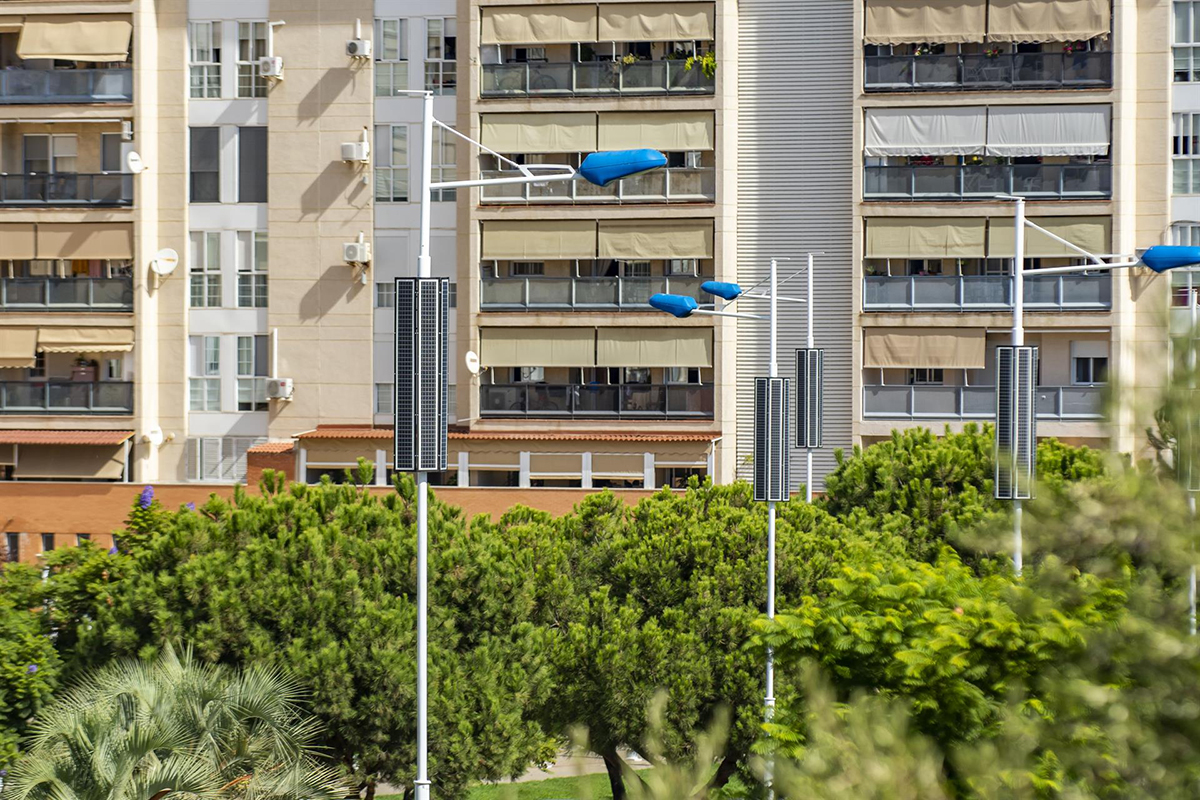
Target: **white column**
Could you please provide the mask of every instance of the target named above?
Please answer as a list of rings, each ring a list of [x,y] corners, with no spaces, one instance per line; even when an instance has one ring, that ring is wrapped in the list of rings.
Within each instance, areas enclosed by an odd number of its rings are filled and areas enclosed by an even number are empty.
[[[375,455],[375,480],[374,482],[376,486],[384,486],[388,485],[386,464],[387,452],[383,449],[377,449]]]
[[[648,452],[644,454],[644,488],[648,490],[653,490],[660,487],[655,486],[655,454]]]
[[[458,454],[457,471],[458,469],[458,487],[469,487],[469,456],[468,452],[464,450]]]
[[[718,480],[715,468],[716,445],[714,444],[706,456],[706,468],[707,474],[715,485],[718,481]]]
[[[297,470],[296,481],[302,483],[307,483],[307,454],[306,449],[302,443],[297,446]]]
[[[582,455],[581,464],[582,484],[582,488],[589,489],[593,489],[592,464],[592,453],[586,450]]]
[[[530,488],[530,451],[521,451],[519,454],[519,488]]]

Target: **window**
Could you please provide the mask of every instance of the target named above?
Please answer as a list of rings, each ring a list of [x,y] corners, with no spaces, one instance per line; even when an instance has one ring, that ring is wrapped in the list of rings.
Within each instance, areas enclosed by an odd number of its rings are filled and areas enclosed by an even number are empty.
[[[78,140],[76,134],[27,134],[23,136],[24,162],[24,172],[29,173],[77,173]]]
[[[260,75],[259,59],[267,55],[267,23],[263,21],[238,21],[237,97],[242,98],[267,97],[267,80]]]
[[[375,305],[376,308],[394,308],[395,304],[395,286],[394,282],[376,282]]]
[[[377,202],[408,202],[408,176],[407,125],[380,125],[376,127],[375,154],[376,193],[375,198]]]
[[[197,231],[190,234],[191,253],[190,260],[190,305],[195,308],[206,307],[220,307],[222,303],[222,296],[220,258],[220,231]]]
[[[34,366],[28,369],[28,378],[33,379],[42,379],[46,378],[46,358],[44,352],[39,351],[35,353],[35,362]]]
[[[6,542],[5,561],[12,563],[18,562],[20,558],[20,533],[6,533]]]
[[[707,469],[703,467],[655,467],[655,486],[661,487],[665,486],[676,489],[686,489],[689,479],[694,476],[702,483],[707,475]]]
[[[407,25],[405,19],[377,19],[375,23],[376,29],[375,42],[376,46],[375,67],[375,96],[393,96],[408,90],[407,39]]]
[[[694,276],[698,275],[699,262],[698,259],[669,259],[666,263],[666,275],[671,276]]]
[[[238,307],[247,308],[266,308],[268,304],[267,271],[268,262],[267,251],[267,236],[265,232],[241,231],[237,233],[238,247]]]
[[[448,307],[453,309],[457,307],[457,283],[453,282],[449,282],[448,301]]]
[[[246,475],[246,453],[249,448],[265,441],[265,438],[238,437],[198,437],[188,439],[186,454],[188,480],[218,482],[244,482]]]
[[[266,393],[266,377],[268,373],[268,337],[265,335],[237,336],[237,398],[239,411],[256,411],[269,409]]]
[[[220,130],[215,127],[191,127],[190,132],[190,163],[189,167],[190,179],[190,203],[219,203],[219,142]]]
[[[540,276],[544,275],[544,262],[511,262],[510,267],[510,275],[514,277],[521,277]]]
[[[439,95],[455,95],[456,77],[456,18],[449,18],[426,19],[425,89]]]
[[[268,167],[267,158],[268,136],[266,127],[239,127],[238,132],[238,203],[260,202],[267,202],[267,179]]]
[[[101,171],[107,173],[117,173],[122,172],[121,154],[122,134],[118,133],[101,133]]]
[[[49,553],[55,549],[55,541],[54,534],[50,533],[41,533],[42,553]]]
[[[623,267],[624,277],[629,278],[651,278],[651,263],[648,261],[638,261],[636,262],[624,262]]]
[[[1178,194],[1189,194],[1200,193],[1200,166],[1196,165],[1200,157],[1200,114],[1181,113],[1173,115],[1172,157],[1173,171],[1173,193]]]
[[[394,388],[394,384],[390,383],[375,383],[375,414],[392,414],[394,407],[393,396]]]
[[[193,98],[220,98],[221,22],[188,22],[189,55],[189,96]]]
[[[189,340],[189,411],[220,411],[220,338],[216,336],[191,336]]]
[[[432,161],[431,178],[433,182],[452,181],[456,179],[456,147],[454,134],[450,133],[439,127],[434,127],[433,132]],[[433,189],[431,193],[431,201],[453,201],[456,197],[456,191],[453,187],[444,189]]]
[[[624,367],[623,383],[628,384],[645,385],[649,385],[651,381],[649,368],[637,367]]]
[[[105,358],[103,378],[106,380],[122,380],[124,375],[123,370],[123,359],[119,358]]]
[[[1107,384],[1108,357],[1073,357],[1073,385],[1086,385]]]
[[[537,383],[544,382],[544,367],[517,367],[512,369],[512,379],[514,383]]]
[[[701,370],[698,368],[680,367],[670,367],[666,369],[666,382],[676,384],[701,384]]]
[[[942,385],[944,380],[944,370],[940,369],[910,369],[908,372],[908,385]]]
[[[76,546],[82,546],[86,542],[90,541],[92,535],[84,533],[79,533],[81,534],[76,534]]]

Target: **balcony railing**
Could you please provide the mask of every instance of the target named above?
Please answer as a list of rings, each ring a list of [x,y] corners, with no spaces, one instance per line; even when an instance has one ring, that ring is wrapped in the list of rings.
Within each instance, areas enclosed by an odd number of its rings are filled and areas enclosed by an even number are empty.
[[[0,311],[77,310],[133,311],[133,286],[131,277],[101,278],[72,278],[37,277],[33,278],[0,278]]]
[[[566,385],[528,383],[503,385],[492,384],[481,386],[480,405],[482,417],[551,418],[669,419],[676,418],[713,418],[714,389],[711,384],[686,384]]]
[[[543,184],[504,184],[482,187],[480,200],[485,203],[530,203],[671,202],[713,202],[715,198],[715,170],[710,167],[669,167],[623,179],[603,187],[581,181],[560,181]],[[481,172],[484,179],[519,176],[515,170],[490,170]]]
[[[960,55],[890,55],[865,57],[864,83],[866,91],[926,91],[1008,89],[1076,89],[1112,86],[1112,53],[1107,51],[1085,51],[1073,53],[1005,53],[992,57],[982,54]]]
[[[892,386],[875,385],[863,387],[863,414],[865,418],[950,420],[957,419],[994,419],[996,412],[996,389],[992,386]],[[1038,387],[1036,399],[1037,415],[1039,419],[1068,421],[1073,420],[1097,420],[1105,418],[1103,405],[1105,386],[1065,386],[1061,387]]]
[[[715,79],[706,77],[697,65],[687,71],[684,60],[660,60],[629,63],[615,62],[516,63],[482,64],[481,97],[531,96],[573,96],[671,94],[712,94],[715,89]]]
[[[712,297],[699,290],[706,277],[676,276],[652,278],[593,277],[589,278],[520,277],[510,278],[482,278],[480,311],[501,311],[576,310],[580,311],[619,310],[645,311],[650,309],[649,297],[657,293],[679,294],[693,297],[703,307],[712,307]]]
[[[124,173],[62,173],[52,174],[30,173],[26,174],[0,174],[0,205],[105,205],[114,206],[131,205],[133,198],[133,175]]]
[[[1110,198],[1112,194],[1112,165],[1108,163],[1079,164],[918,165],[864,166],[864,199],[952,200],[993,199],[999,193],[1040,199]]]
[[[0,383],[0,413],[11,414],[64,414],[127,415],[133,412],[133,383],[118,381],[90,382],[89,381],[51,380]]]
[[[863,280],[863,311],[978,311],[1012,308],[1013,280],[1008,276],[866,276]],[[1068,274],[1042,277],[1028,276],[1024,278],[1024,297],[1026,310],[1079,311],[1107,310],[1112,307],[1112,289],[1111,276],[1107,274]]]
[[[133,91],[132,69],[31,70],[23,69],[0,70],[0,104],[104,103],[128,103],[132,101]]]

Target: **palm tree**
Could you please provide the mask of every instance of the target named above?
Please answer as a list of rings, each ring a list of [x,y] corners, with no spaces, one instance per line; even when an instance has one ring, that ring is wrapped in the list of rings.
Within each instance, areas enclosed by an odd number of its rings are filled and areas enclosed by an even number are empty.
[[[336,771],[320,763],[314,743],[319,728],[299,709],[303,693],[297,683],[276,671],[257,669],[238,671],[198,662],[188,650],[180,657],[169,650],[154,663],[125,661],[106,666],[66,693],[41,712],[31,727],[28,750],[10,771],[1,796],[4,800],[160,800],[169,794],[208,800],[339,800],[351,793]]]

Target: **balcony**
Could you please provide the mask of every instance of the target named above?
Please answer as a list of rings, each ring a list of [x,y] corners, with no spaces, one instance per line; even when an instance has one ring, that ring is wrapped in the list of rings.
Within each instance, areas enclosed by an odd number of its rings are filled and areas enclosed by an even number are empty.
[[[863,418],[915,420],[993,420],[996,412],[996,390],[994,386],[887,386],[863,386]],[[1104,386],[1059,386],[1037,388],[1036,405],[1038,419],[1061,421],[1104,419]]]
[[[681,276],[675,277],[639,278],[605,277],[581,278],[532,277],[524,278],[482,278],[480,311],[650,311],[649,296],[658,293],[682,294],[695,298],[702,307],[712,307],[712,297],[700,291],[700,284],[709,278]]]
[[[505,184],[481,187],[481,202],[491,204],[608,203],[715,202],[715,169],[711,167],[668,167],[617,181],[604,187],[581,181],[560,181],[541,184]],[[511,178],[521,174],[515,170],[485,170],[480,173],[482,178]]]
[[[1037,89],[1075,89],[1108,88],[1112,86],[1112,53],[1108,51],[1086,51],[1071,53],[1003,53],[992,57],[982,54],[864,56],[864,89],[869,92]]]
[[[128,68],[114,69],[16,69],[0,70],[0,104],[132,103],[133,89],[132,70]]]
[[[863,280],[863,311],[982,311],[1012,309],[1013,279],[1009,276],[964,275],[960,276],[866,276]],[[1070,274],[1041,277],[1026,276],[1024,280],[1024,298],[1026,311],[1106,311],[1112,308],[1112,289],[1111,276],[1107,274]]]
[[[713,384],[659,384],[592,385],[523,383],[482,385],[480,392],[480,415],[485,418],[596,419],[713,419],[714,393]]]
[[[109,381],[99,382],[60,380],[43,380],[39,381],[16,381],[0,382],[0,414],[60,414],[83,415],[128,415],[133,413],[133,382]]]
[[[131,277],[91,278],[32,277],[28,278],[0,278],[0,311],[79,311],[86,310],[128,312],[133,311],[133,283]]]
[[[930,201],[961,200],[991,200],[998,194],[1017,195],[1033,199],[1106,199],[1112,196],[1112,163],[1099,162],[1078,164],[992,164],[864,166],[864,197],[868,200],[907,200]]]
[[[67,173],[47,174],[43,173],[5,174],[0,173],[0,206],[127,206],[133,203],[133,175],[122,173]]]
[[[481,66],[481,97],[619,96],[665,94],[714,94],[716,79],[705,77],[698,65],[687,71],[682,59],[637,61],[629,64],[617,61],[546,63],[540,62],[485,64]]]

